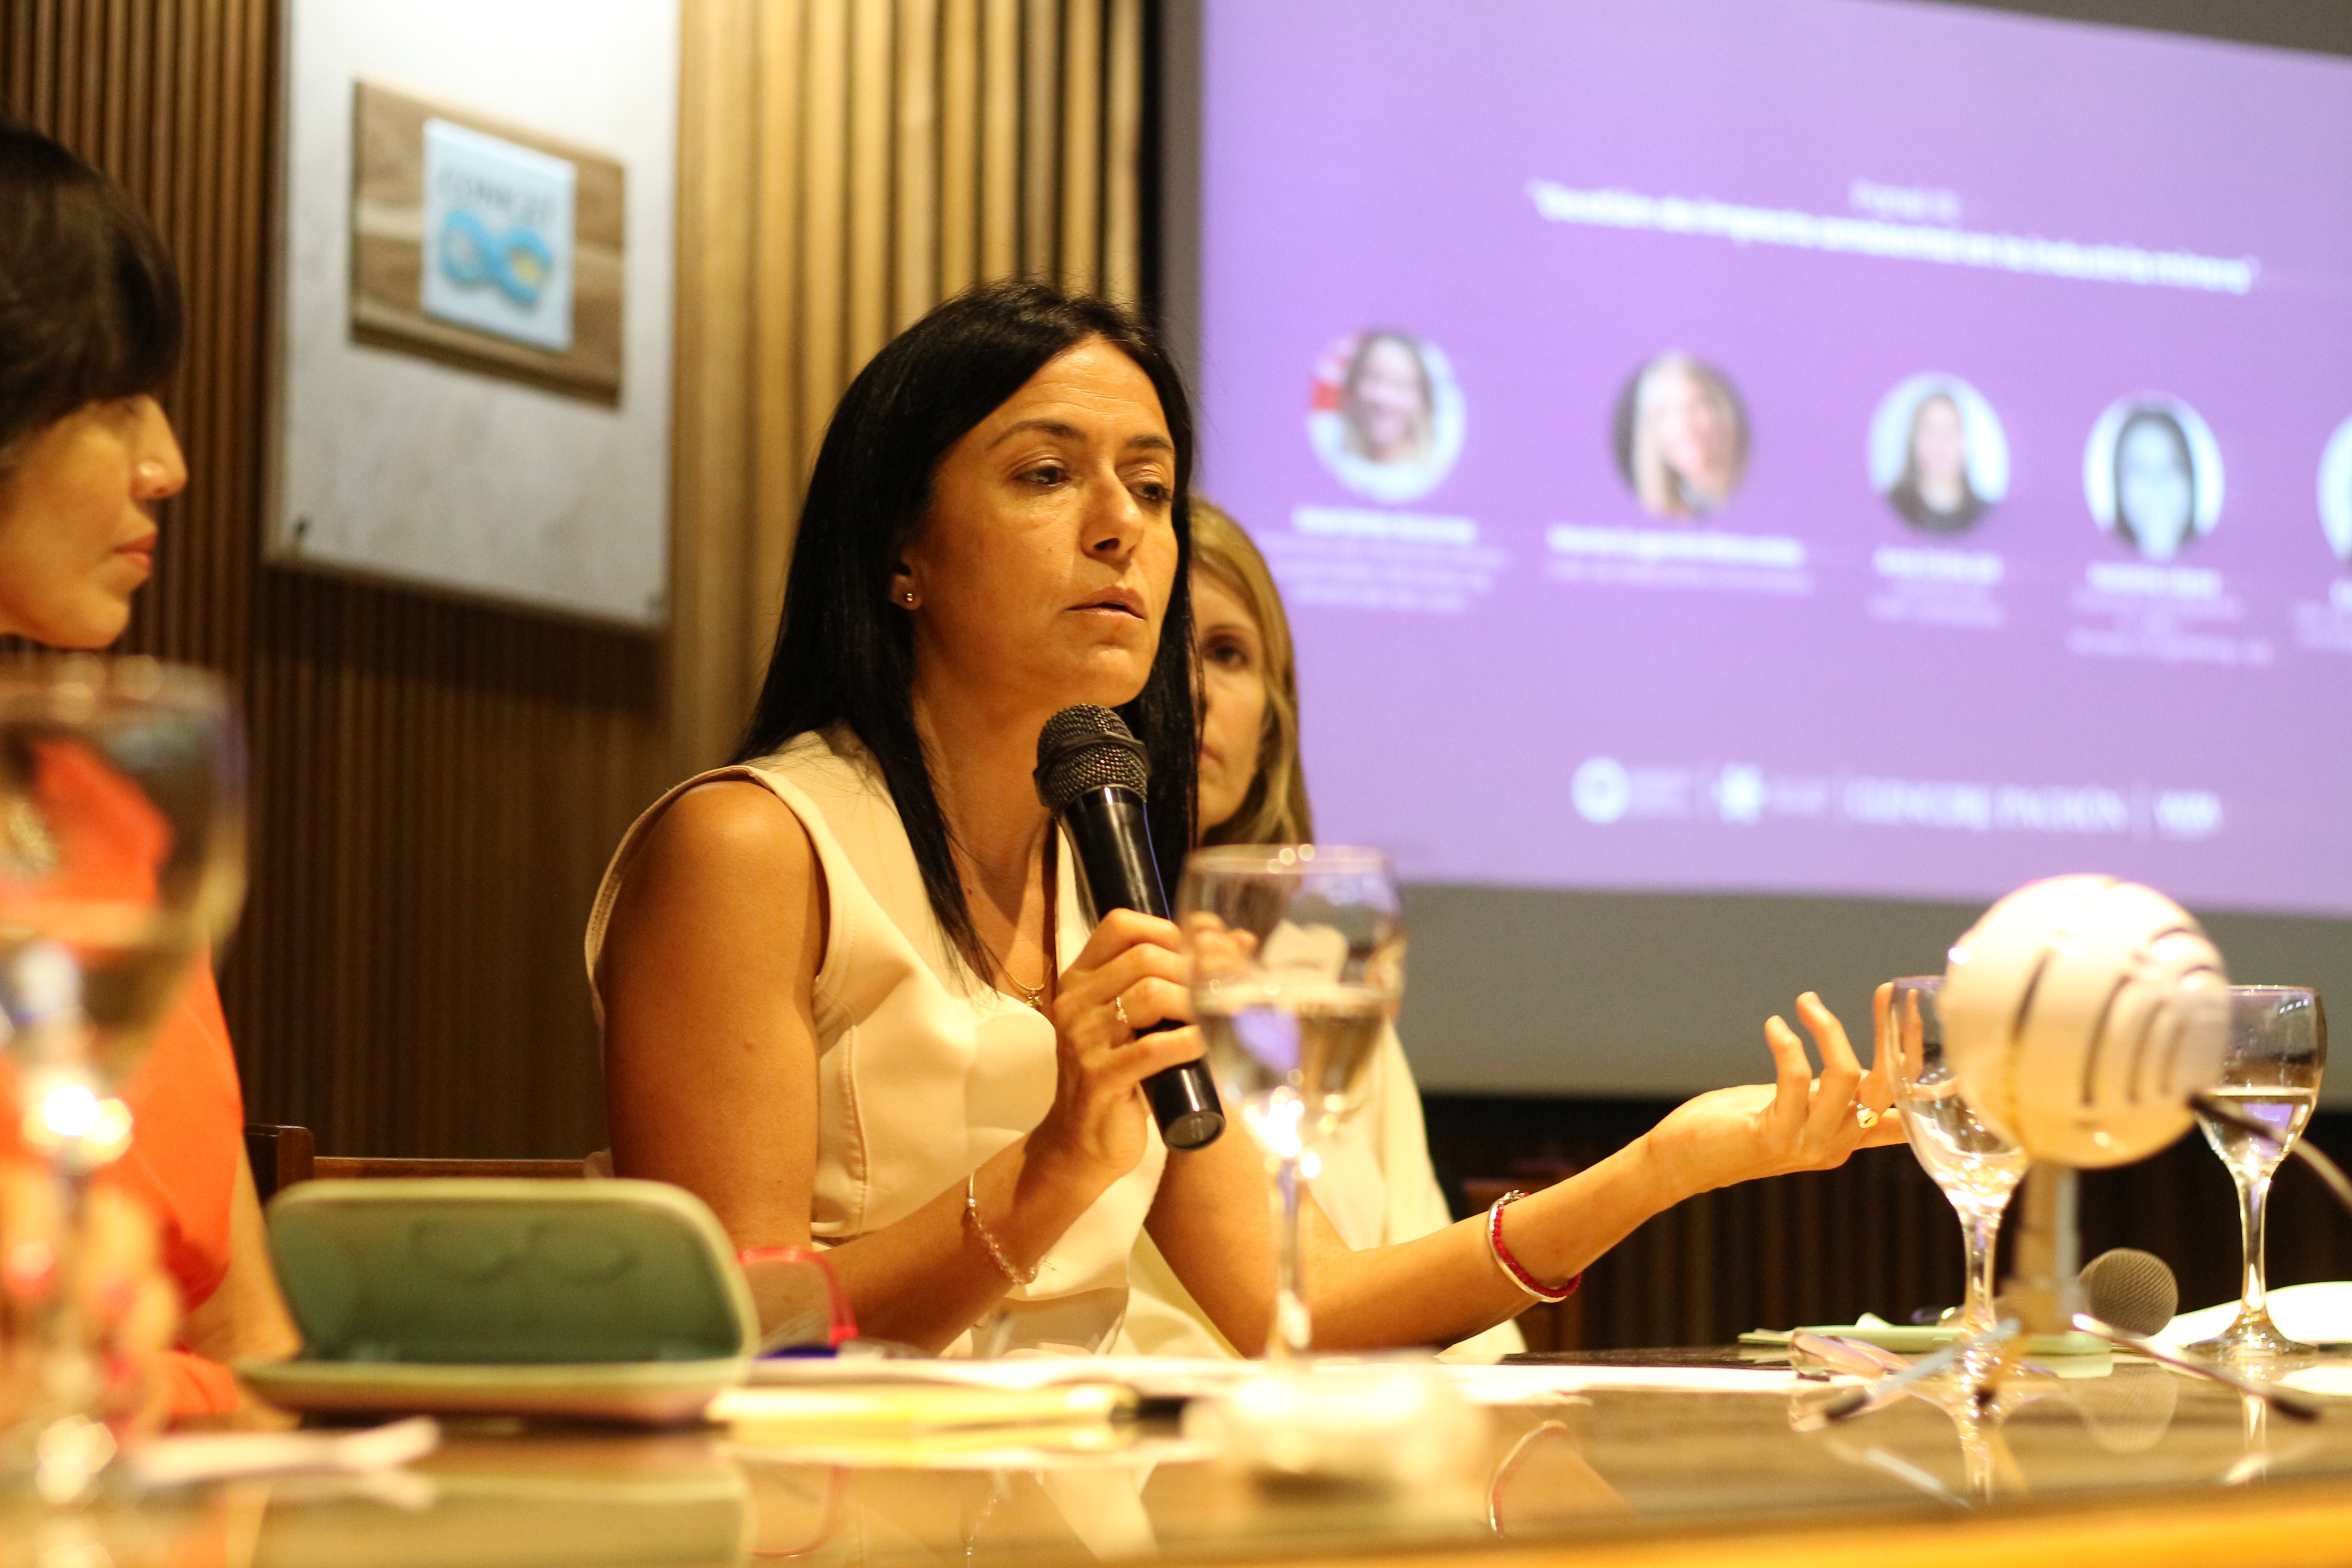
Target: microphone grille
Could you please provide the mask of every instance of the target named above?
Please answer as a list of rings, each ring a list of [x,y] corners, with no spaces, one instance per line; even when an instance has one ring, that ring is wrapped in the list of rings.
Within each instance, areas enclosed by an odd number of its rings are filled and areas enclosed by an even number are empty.
[[[2088,1310],[2095,1316],[2128,1331],[2144,1336],[2159,1333],[2177,1313],[2179,1294],[2174,1273],[2161,1258],[2143,1250],[2117,1247],[2100,1255],[2084,1267],[2079,1275]]]
[[[1108,786],[1126,786],[1140,795],[1148,795],[1149,760],[1144,748],[1116,712],[1095,704],[1078,704],[1063,709],[1048,721],[1040,733],[1034,778],[1041,802],[1048,812],[1058,816],[1079,795]]]

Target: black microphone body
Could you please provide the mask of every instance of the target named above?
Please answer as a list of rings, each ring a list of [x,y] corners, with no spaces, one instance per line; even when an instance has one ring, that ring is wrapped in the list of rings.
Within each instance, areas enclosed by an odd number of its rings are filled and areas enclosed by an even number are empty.
[[[1171,912],[1152,852],[1145,797],[1121,784],[1082,791],[1069,800],[1059,815],[1076,856],[1077,881],[1091,920],[1097,922],[1113,909],[1129,909],[1165,920]],[[1167,1146],[1179,1151],[1205,1147],[1222,1134],[1226,1120],[1206,1063],[1198,1060],[1160,1070],[1143,1083]],[[1149,1033],[1181,1026],[1164,1020],[1139,1032]]]

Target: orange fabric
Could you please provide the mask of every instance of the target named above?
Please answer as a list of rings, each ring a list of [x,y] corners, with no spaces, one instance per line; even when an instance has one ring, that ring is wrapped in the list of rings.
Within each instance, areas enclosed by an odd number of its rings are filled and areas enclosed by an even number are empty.
[[[158,1218],[163,1267],[180,1285],[184,1303],[191,1309],[209,1299],[226,1274],[230,1251],[230,1216],[245,1120],[236,1063],[210,966],[200,962],[192,970],[147,1061],[122,1092],[134,1119],[131,1149],[101,1179],[143,1200]]]
[[[29,797],[51,846],[57,870],[38,881],[13,879],[0,884],[0,900],[9,903],[53,903],[79,900],[152,905],[158,895],[158,872],[172,849],[171,826],[144,794],[89,745],[76,741],[50,740],[33,742],[34,779]]]
[[[241,1091],[226,1023],[209,964],[200,960],[192,968],[171,1013],[160,1027],[152,1055],[121,1093],[134,1118],[131,1148],[100,1181],[138,1197],[156,1218],[162,1265],[180,1289],[184,1305],[191,1309],[208,1300],[227,1274],[231,1247],[230,1218],[244,1126]],[[171,1394],[170,1411],[175,1417],[236,1409],[238,1395],[227,1370],[188,1352],[177,1352],[156,1373]],[[23,1157],[19,1113],[16,1113],[12,1068],[0,1059],[0,1157]]]
[[[188,1309],[208,1300],[226,1275],[230,1256],[230,1219],[245,1116],[233,1050],[208,961],[193,963],[147,1059],[121,1093],[134,1118],[131,1149],[100,1179],[142,1200],[157,1219],[162,1265],[177,1284]],[[36,742],[33,802],[57,853],[58,873],[36,887],[43,901],[148,902],[157,896],[157,873],[171,851],[171,831],[153,805],[95,752],[77,742]],[[170,1393],[174,1416],[234,1410],[239,1396],[226,1369],[186,1352],[174,1352],[156,1373]],[[0,1154],[22,1154],[19,1115],[0,1116]],[[14,1107],[13,1075],[0,1063],[0,1107]]]
[[[172,1417],[232,1414],[239,1408],[243,1396],[232,1374],[225,1366],[189,1352],[176,1351],[164,1353],[150,1369],[164,1397],[165,1406]]]

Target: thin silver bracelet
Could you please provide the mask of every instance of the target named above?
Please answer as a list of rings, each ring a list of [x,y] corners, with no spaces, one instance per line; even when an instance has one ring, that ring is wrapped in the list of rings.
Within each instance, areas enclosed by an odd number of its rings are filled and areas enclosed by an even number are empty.
[[[1013,1264],[982,1219],[976,1202],[976,1171],[967,1177],[965,1217],[979,1237],[994,1265],[1012,1281],[1024,1287],[1034,1283],[1039,1271],[1034,1265],[1024,1271]]]

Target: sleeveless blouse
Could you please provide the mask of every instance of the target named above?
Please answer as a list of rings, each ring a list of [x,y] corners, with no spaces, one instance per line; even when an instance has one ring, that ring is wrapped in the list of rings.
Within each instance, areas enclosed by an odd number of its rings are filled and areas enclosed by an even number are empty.
[[[818,1143],[809,1218],[815,1245],[831,1247],[888,1226],[962,1183],[972,1170],[1039,1124],[1053,1102],[1057,1073],[1055,1032],[1041,1014],[989,986],[961,962],[931,911],[908,837],[877,764],[856,736],[842,727],[796,737],[769,757],[706,773],[676,786],[638,818],[619,845],[598,891],[586,934],[585,956],[600,1027],[599,961],[612,909],[649,827],[686,789],[725,778],[760,784],[793,811],[807,833],[825,880],[828,925],[813,997],[818,1051]],[[945,1353],[992,1357],[1020,1350],[1102,1352],[1116,1341],[1128,1307],[1128,1260],[1155,1194],[1166,1152],[1153,1127],[1144,1160],[1101,1195],[1040,1259],[1035,1281],[1014,1288]],[[1063,855],[1057,920],[1062,965],[1075,958],[1088,931],[1067,854]]]

